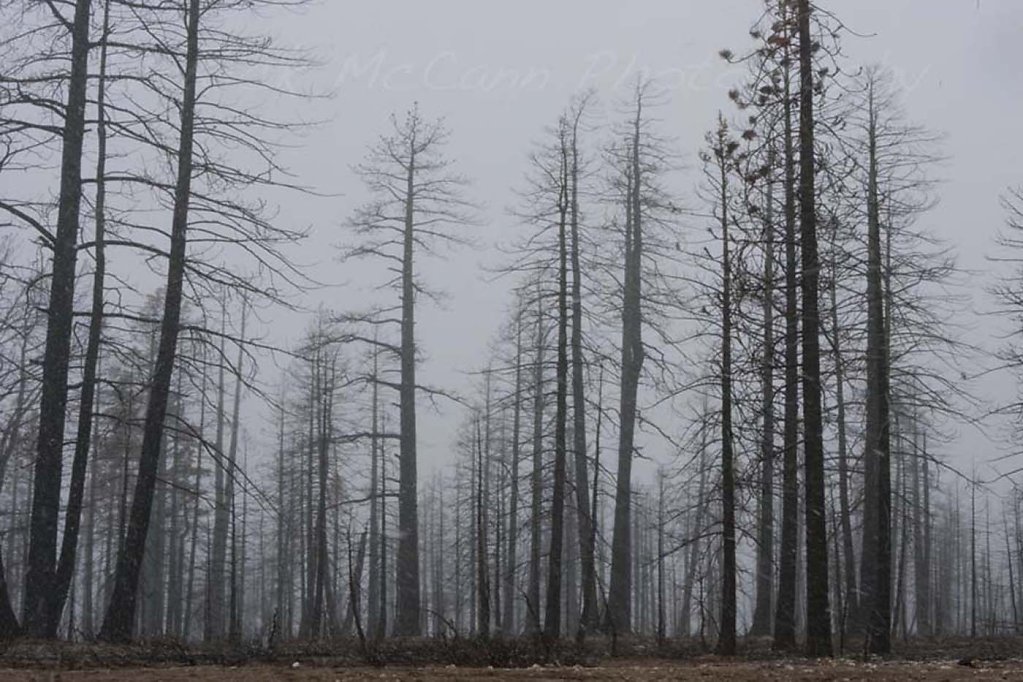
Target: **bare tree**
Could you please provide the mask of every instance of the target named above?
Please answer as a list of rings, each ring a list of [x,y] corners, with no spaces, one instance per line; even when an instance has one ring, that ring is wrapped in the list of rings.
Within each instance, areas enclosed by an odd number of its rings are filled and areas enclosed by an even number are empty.
[[[398,290],[400,303],[364,314],[348,315],[343,319],[349,323],[363,322],[379,328],[399,327],[399,342],[386,346],[399,358],[401,367],[399,383],[400,421],[399,491],[396,612],[395,633],[400,636],[414,636],[421,633],[417,480],[416,396],[420,386],[416,383],[417,347],[415,328],[417,296],[433,294],[416,274],[417,259],[436,252],[437,248],[466,242],[453,228],[469,225],[474,207],[462,196],[467,180],[451,171],[452,163],[442,155],[449,133],[443,122],[423,120],[416,105],[400,120],[392,115],[392,133],[381,137],[356,170],[375,198],[356,213],[348,223],[360,242],[344,251],[343,259],[370,258],[384,262],[389,276],[386,285]]]
[[[75,277],[82,191],[82,154],[85,135],[91,7],[91,0],[76,0],[72,20],[59,18],[70,34],[70,70],[62,131],[62,151],[57,225],[52,244],[53,251],[46,345],[43,363],[43,373],[32,503],[32,538],[29,550],[23,623],[26,631],[36,636],[51,638],[56,636],[57,624],[51,616],[53,608],[51,600],[58,593],[57,572],[57,544],[71,340],[72,335]]]

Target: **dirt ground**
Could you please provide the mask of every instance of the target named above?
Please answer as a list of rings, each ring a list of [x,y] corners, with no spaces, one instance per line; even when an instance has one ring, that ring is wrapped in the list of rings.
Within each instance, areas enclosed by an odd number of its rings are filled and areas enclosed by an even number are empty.
[[[891,680],[902,682],[921,680],[1023,680],[1023,659],[973,663],[966,666],[955,661],[862,663],[846,660],[814,662],[807,661],[737,662],[707,659],[688,663],[649,661],[619,661],[596,667],[533,667],[514,670],[444,667],[401,668],[393,667],[379,669],[318,667],[301,663],[228,667],[197,666],[189,667],[98,669],[84,671],[0,670],[0,682],[19,680],[100,682],[129,680],[154,681],[214,680],[218,682],[253,681],[409,680],[420,681],[458,680],[528,680],[538,682],[550,680],[700,680],[745,681],[749,680],[795,682],[806,680]]]

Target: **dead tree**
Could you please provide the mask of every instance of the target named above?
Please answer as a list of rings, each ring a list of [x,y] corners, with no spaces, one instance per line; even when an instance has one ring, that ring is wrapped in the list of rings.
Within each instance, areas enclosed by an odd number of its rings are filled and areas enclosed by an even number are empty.
[[[52,242],[53,259],[47,312],[48,318],[38,425],[37,447],[33,483],[30,541],[23,613],[23,625],[27,633],[37,637],[56,638],[58,622],[52,617],[59,594],[57,545],[69,372],[82,190],[82,154],[85,135],[90,34],[91,0],[75,0],[73,19],[59,18],[70,34],[70,69],[62,129],[62,146],[57,225]]]
[[[799,98],[800,236],[802,273],[801,291],[803,417],[806,515],[807,589],[807,653],[812,656],[832,656],[828,553],[827,541],[821,384],[819,296],[820,266],[818,252],[816,197],[815,103],[816,91],[809,0],[797,0],[797,13],[800,90]]]
[[[416,260],[436,252],[437,248],[465,242],[454,229],[470,224],[473,207],[461,195],[467,180],[451,171],[451,162],[442,155],[449,133],[442,121],[424,121],[415,105],[402,120],[392,116],[392,133],[381,137],[368,153],[367,160],[355,169],[375,197],[348,221],[359,242],[345,251],[342,257],[379,259],[387,265],[389,284],[398,291],[399,305],[364,315],[346,316],[347,323],[366,322],[377,327],[398,326],[398,342],[389,346],[396,351],[401,367],[397,388],[400,403],[399,518],[395,635],[412,637],[421,633],[417,482],[416,395],[421,388],[416,382],[417,350],[415,322],[417,296],[432,294],[417,275]],[[397,311],[397,318],[387,313]]]

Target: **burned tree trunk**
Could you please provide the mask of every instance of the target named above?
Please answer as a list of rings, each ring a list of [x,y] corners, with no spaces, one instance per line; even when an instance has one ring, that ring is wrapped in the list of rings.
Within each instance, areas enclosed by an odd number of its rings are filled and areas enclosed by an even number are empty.
[[[619,448],[612,547],[611,572],[608,599],[607,616],[609,629],[619,635],[631,632],[633,578],[632,571],[632,460],[634,455],[638,389],[645,353],[642,336],[642,309],[643,215],[641,205],[643,170],[640,147],[643,106],[642,92],[638,92],[629,144],[624,197],[625,211],[624,276],[622,307],[622,328]]]
[[[832,656],[826,515],[821,386],[819,295],[820,266],[818,252],[816,205],[815,161],[813,41],[810,28],[811,5],[809,0],[798,0],[797,17],[799,42],[800,104],[799,152],[800,176],[799,182],[802,279],[802,306],[801,310],[803,363],[802,375],[804,440],[807,590],[807,653],[812,656]]]
[[[181,108],[180,137],[177,155],[178,167],[175,191],[170,253],[158,352],[152,378],[144,425],[142,449],[126,539],[115,570],[113,591],[100,634],[101,639],[108,641],[123,641],[131,639],[141,566],[148,532],[165,419],[176,355],[186,260],[187,235],[192,178],[200,15],[200,0],[189,0],[187,18],[187,48],[185,57],[184,92]]]
[[[891,647],[891,498],[888,352],[887,348],[878,181],[876,121],[872,89],[868,94],[868,197],[867,364],[865,482],[863,557],[861,568],[861,581],[864,586],[863,604],[869,648],[872,653],[887,654]]]
[[[73,330],[74,301],[82,184],[81,176],[87,99],[89,40],[91,0],[75,0],[73,21],[69,25],[71,36],[70,72],[62,128],[62,148],[57,225],[53,243],[53,259],[47,315],[47,327],[44,354],[31,510],[30,537],[23,609],[23,624],[27,633],[40,638],[56,638],[58,624],[51,616],[58,586],[57,565],[57,543],[59,514],[61,505],[61,486],[71,341]]]

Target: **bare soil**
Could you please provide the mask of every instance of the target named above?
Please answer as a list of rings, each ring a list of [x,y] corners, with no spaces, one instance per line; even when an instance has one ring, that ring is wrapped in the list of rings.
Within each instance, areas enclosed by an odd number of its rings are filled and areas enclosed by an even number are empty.
[[[667,661],[619,661],[596,667],[574,667],[536,666],[524,669],[460,668],[454,666],[411,668],[338,668],[288,664],[229,667],[207,666],[107,669],[77,671],[19,670],[0,671],[0,682],[19,680],[100,682],[133,680],[150,681],[216,680],[220,682],[251,681],[409,680],[418,681],[463,680],[528,680],[536,682],[551,680],[698,680],[745,681],[750,680],[796,682],[806,680],[891,680],[901,682],[933,680],[1023,680],[1023,660],[994,662],[963,665],[956,661],[864,663],[846,660],[820,661],[733,662],[710,659],[683,663]]]
[[[550,651],[529,638],[482,641],[461,639],[385,640],[367,650],[354,640],[281,643],[275,646],[259,643],[212,646],[187,646],[172,640],[158,640],[127,646],[14,642],[0,649],[0,682],[12,680],[69,681],[155,680],[280,681],[383,680],[698,680],[798,682],[804,680],[1019,680],[1023,682],[1023,638],[935,639],[903,641],[890,661],[856,656],[857,646],[845,646],[845,655],[835,659],[815,661],[772,653],[769,640],[745,640],[736,659],[724,659],[709,654],[707,641],[672,640],[661,643],[641,639],[612,641],[594,637],[581,644],[562,642]]]

